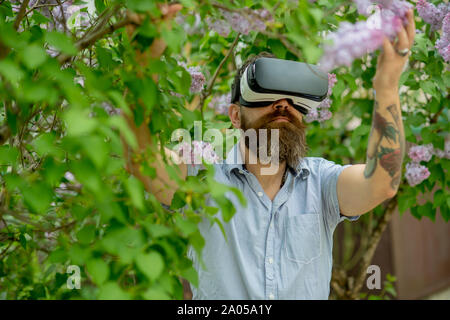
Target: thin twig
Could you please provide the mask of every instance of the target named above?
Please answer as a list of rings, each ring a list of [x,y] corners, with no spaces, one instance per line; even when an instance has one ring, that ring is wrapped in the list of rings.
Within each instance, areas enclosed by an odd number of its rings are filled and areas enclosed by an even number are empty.
[[[80,50],[86,49],[88,47],[104,36],[113,32],[129,24],[133,23],[130,18],[125,18],[125,19],[115,24],[109,26],[90,35],[85,38],[80,39],[76,44],[77,49]],[[62,64],[68,61],[72,56],[63,54],[58,57],[58,61]]]
[[[67,22],[66,17],[64,11],[64,7],[63,9],[62,4],[60,0],[56,0],[59,6],[61,11],[61,15],[63,24],[64,31],[66,34],[68,30],[67,27]]]
[[[26,17],[29,13],[30,13],[36,9],[44,7],[49,7],[58,6],[58,4],[46,3],[48,4],[44,4],[36,5],[30,8],[25,14]]]
[[[232,53],[239,40],[240,33],[238,33],[235,38],[228,52],[225,57],[224,57],[215,71],[214,75],[213,75],[204,91],[202,92],[200,101],[198,107],[200,107],[202,118],[203,120],[203,104],[206,98],[210,95],[215,82],[220,71],[227,60]]]

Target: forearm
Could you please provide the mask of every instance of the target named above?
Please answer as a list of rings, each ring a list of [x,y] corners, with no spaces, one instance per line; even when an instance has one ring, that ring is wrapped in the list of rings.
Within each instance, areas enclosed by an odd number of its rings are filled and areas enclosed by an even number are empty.
[[[396,194],[401,178],[401,171],[405,150],[404,130],[401,115],[401,111],[398,90],[394,90],[376,92],[372,122],[372,126],[369,138],[366,165],[364,173],[366,179],[371,179],[377,191],[392,194]]]

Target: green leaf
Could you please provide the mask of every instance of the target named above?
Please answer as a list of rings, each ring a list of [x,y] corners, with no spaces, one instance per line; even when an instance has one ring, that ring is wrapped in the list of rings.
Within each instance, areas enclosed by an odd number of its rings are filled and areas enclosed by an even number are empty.
[[[4,60],[0,60],[0,74],[4,76],[9,81],[14,84],[18,83],[24,76],[25,74],[16,64],[8,59]]]
[[[45,51],[42,47],[37,44],[33,44],[29,46],[21,53],[22,55],[22,59],[25,65],[30,69],[34,69],[38,67],[43,64],[46,60],[47,59],[47,55]]]
[[[167,236],[172,234],[173,233],[172,229],[169,228],[163,225],[157,224],[148,223],[146,224],[145,225],[146,229],[149,231],[153,238],[157,238]]]
[[[88,225],[84,227],[77,233],[77,238],[80,243],[83,244],[89,244],[94,240],[95,234],[95,230],[96,230],[95,226],[91,225]]]
[[[78,51],[70,38],[64,34],[58,32],[52,31],[51,32],[47,32],[45,38],[47,42],[58,50],[59,50],[64,53],[70,55],[76,55]]]
[[[108,159],[109,155],[109,149],[104,139],[99,136],[88,136],[81,139],[81,143],[85,152],[96,166],[98,168],[102,168]]]
[[[434,138],[434,133],[433,133],[431,128],[429,127],[423,127],[420,133],[421,136],[423,140],[422,142],[423,144],[427,144],[433,142]]]
[[[91,259],[86,263],[87,270],[92,277],[93,281],[98,285],[102,284],[103,283],[107,280],[108,280],[110,272],[107,263],[101,259],[97,258],[98,259]]]
[[[19,236],[19,241],[22,247],[25,249],[27,248],[27,240],[24,234],[22,232]]]
[[[48,258],[48,262],[51,263],[63,263],[67,260],[68,254],[67,256],[67,251],[63,248],[61,247],[51,252]]]
[[[446,201],[446,195],[445,195],[443,190],[441,188],[434,193],[433,202],[433,210],[439,207],[445,203]]]
[[[2,145],[4,146],[0,146],[0,165],[15,165],[16,162],[19,155],[19,151],[16,147],[12,147],[9,145]]]
[[[434,82],[433,81],[429,81],[425,80],[426,81],[420,81],[420,86],[421,88],[424,92],[429,94],[433,96],[436,95],[436,86]]]
[[[108,124],[112,127],[114,127],[118,129],[123,136],[126,142],[131,148],[135,150],[138,146],[137,142],[136,137],[133,132],[128,125],[123,117],[119,116],[113,116],[109,118],[108,119]]]
[[[398,279],[394,276],[388,273],[387,275],[386,273],[386,277],[387,281],[392,282],[398,281],[396,280]]]
[[[180,216],[176,216],[175,221],[176,219],[176,224],[180,229],[185,236],[187,236],[198,230],[197,225],[197,224],[192,221],[184,219]]]
[[[91,132],[99,125],[96,119],[89,117],[89,111],[78,108],[73,107],[66,111],[63,117],[67,123],[67,132],[69,136],[78,136],[86,134]]]
[[[141,181],[136,178],[137,177],[131,176],[130,176],[126,182],[126,185],[128,193],[134,206],[138,209],[142,211],[145,209],[144,198],[144,187]]]
[[[42,182],[36,182],[27,186],[22,186],[21,189],[25,203],[29,207],[32,212],[39,214],[45,214],[51,203],[53,196],[53,192],[51,188],[46,184]]]
[[[406,195],[405,195],[398,198],[398,203],[399,213],[402,214],[408,209],[412,207],[416,203],[416,199],[417,198]]]
[[[181,276],[187,280],[196,287],[198,287],[198,276],[197,271],[193,268],[191,267],[181,272]]]
[[[159,10],[153,0],[127,0],[126,2],[126,6],[127,8],[137,12],[144,12],[148,11],[152,12],[154,16],[158,16],[158,14],[160,14]]]
[[[156,280],[161,274],[164,268],[164,261],[162,257],[159,253],[155,251],[151,251],[150,253],[143,253],[139,254],[136,258],[136,264],[140,271],[148,277],[152,281]]]
[[[98,298],[101,300],[127,300],[131,299],[131,298],[130,294],[121,289],[117,283],[115,282],[110,281],[101,286]]]
[[[161,288],[149,288],[143,295],[144,298],[148,300],[171,300],[171,297]]]

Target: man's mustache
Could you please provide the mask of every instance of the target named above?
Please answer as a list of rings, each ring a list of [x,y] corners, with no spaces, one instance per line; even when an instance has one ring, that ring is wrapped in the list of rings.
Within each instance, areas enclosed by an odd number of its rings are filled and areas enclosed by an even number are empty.
[[[278,117],[283,117],[287,118],[290,122],[291,123],[298,127],[300,124],[298,119],[288,111],[286,110],[277,110],[272,113],[266,115],[258,121],[258,127],[259,127],[272,121]]]

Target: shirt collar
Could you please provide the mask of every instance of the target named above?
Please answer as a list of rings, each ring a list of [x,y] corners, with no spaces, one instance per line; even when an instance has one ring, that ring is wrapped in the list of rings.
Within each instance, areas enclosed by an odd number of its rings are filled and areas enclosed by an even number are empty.
[[[230,174],[233,169],[243,170],[243,165],[244,163],[239,145],[240,145],[240,139],[232,148],[228,153],[224,163],[226,171],[226,173],[230,178]],[[298,164],[296,168],[290,167],[289,168],[294,177],[302,177],[303,180],[307,178],[310,172],[310,171],[306,163],[305,159],[301,159],[303,160]]]

